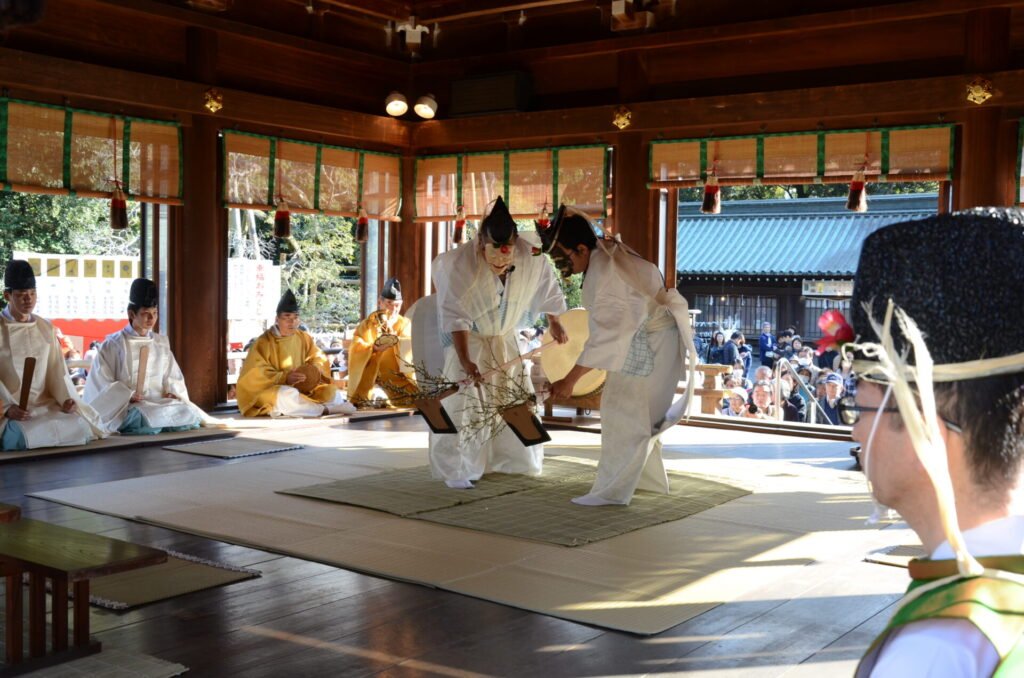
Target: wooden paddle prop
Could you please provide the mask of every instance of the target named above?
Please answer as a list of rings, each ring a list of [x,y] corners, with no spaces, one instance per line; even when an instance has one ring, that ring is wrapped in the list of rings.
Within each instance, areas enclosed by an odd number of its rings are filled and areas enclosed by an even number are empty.
[[[458,430],[442,406],[441,401],[457,392],[474,384],[474,379],[465,379],[458,382],[457,386],[446,389],[435,396],[423,397],[414,400],[414,405],[427,422],[432,432],[440,434],[456,434]],[[540,421],[531,412],[527,403],[522,403],[502,412],[502,417],[524,445],[533,445],[551,440]],[[540,353],[543,347],[539,347],[529,352],[518,356],[482,374],[479,378],[482,380],[508,368],[519,361],[531,358]]]
[[[26,357],[24,363],[19,401],[19,408],[27,412],[34,377],[34,373],[36,366],[36,357]]]
[[[145,385],[147,373],[149,352],[150,347],[143,345],[140,350],[138,363],[137,378],[135,390],[135,395],[137,399],[142,400],[145,392]]]

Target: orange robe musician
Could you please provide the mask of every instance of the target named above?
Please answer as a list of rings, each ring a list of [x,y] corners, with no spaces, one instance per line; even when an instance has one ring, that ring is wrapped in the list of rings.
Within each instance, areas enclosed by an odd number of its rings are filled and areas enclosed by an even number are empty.
[[[413,369],[408,360],[402,360],[402,343],[408,343],[411,327],[408,319],[400,314],[403,301],[400,282],[395,278],[389,278],[384,284],[379,299],[379,309],[361,322],[355,330],[349,354],[348,400],[359,407],[372,403],[371,391],[375,385],[381,387],[393,401],[401,395],[410,395],[418,390],[407,372]]]

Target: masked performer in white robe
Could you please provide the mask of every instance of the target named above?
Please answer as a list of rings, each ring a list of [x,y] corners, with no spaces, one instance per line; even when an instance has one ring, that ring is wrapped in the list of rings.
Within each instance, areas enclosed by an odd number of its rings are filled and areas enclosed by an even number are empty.
[[[433,262],[433,280],[437,290],[439,325],[445,350],[444,378],[454,382],[474,378],[518,356],[517,330],[529,324],[531,318],[541,313],[547,313],[555,339],[565,342],[565,335],[557,316],[566,310],[564,297],[552,268],[543,257],[533,257],[530,244],[518,236],[516,225],[500,196],[482,221],[479,234],[465,245],[439,255]],[[433,476],[445,481],[450,488],[467,489],[486,472],[538,475],[542,472],[543,445],[525,447],[507,425],[474,421],[480,411],[476,399],[488,403],[512,391],[533,392],[533,387],[521,361],[486,378],[482,384],[465,389],[441,401],[459,434],[431,434],[429,455]],[[491,428],[500,425],[496,435]]]
[[[275,325],[258,338],[249,349],[237,385],[237,401],[240,412],[246,417],[263,416],[317,417],[329,414],[349,414],[357,409],[343,397],[331,381],[329,361],[310,335],[301,329],[298,303],[291,290],[286,290],[278,305]]]
[[[22,259],[9,262],[4,275],[4,297],[8,304],[0,316],[0,404],[3,414],[0,423],[3,427],[0,450],[19,450],[58,446],[80,445],[103,435],[96,414],[86,405],[79,406],[76,402],[77,395],[71,383],[54,326],[48,321],[33,314],[37,299],[35,278],[30,264]],[[26,409],[19,406],[26,357],[34,357],[36,361]]]
[[[563,206],[550,226],[539,230],[544,248],[565,276],[583,272],[582,301],[589,314],[589,337],[576,364],[565,378],[551,385],[552,398],[568,398],[577,380],[593,368],[608,371],[601,398],[602,450],[595,482],[589,494],[573,499],[576,504],[591,506],[614,504],[628,505],[636,488],[668,494],[669,485],[661,454],[660,433],[681,419],[689,402],[690,392],[674,403],[676,384],[686,376],[687,363],[691,370],[688,383],[692,389],[696,358],[686,303],[677,290],[667,290],[658,268],[615,239],[598,239],[589,220],[582,214]]]
[[[139,278],[132,282],[127,310],[129,323],[125,328],[108,336],[100,346],[93,361],[83,394],[83,399],[97,410],[107,431],[133,435],[190,430],[206,423],[215,426],[217,422],[190,401],[182,373],[171,350],[168,338],[153,331],[158,319],[158,289],[149,279]],[[145,347],[147,357],[141,393],[136,392],[139,383],[140,357]]]

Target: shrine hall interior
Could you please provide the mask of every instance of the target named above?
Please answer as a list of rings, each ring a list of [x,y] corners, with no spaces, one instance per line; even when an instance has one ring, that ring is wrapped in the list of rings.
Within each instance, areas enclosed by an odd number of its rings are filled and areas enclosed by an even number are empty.
[[[109,186],[80,184],[54,149],[28,146],[30,152],[55,154],[52,177],[35,180],[22,171],[6,132],[26,134],[51,111],[79,135],[92,117],[113,120],[111,137],[165,149],[160,168],[125,168],[140,174],[128,183],[129,198],[164,207],[170,336],[194,401],[209,408],[226,398],[227,206],[274,207],[274,181],[304,165],[316,175],[293,209],[352,217],[362,210],[390,225],[382,251],[388,270],[402,277],[408,303],[429,292],[429,262],[437,247],[432,227],[455,220],[455,202],[465,204],[468,219],[477,218],[485,189],[512,195],[512,212],[524,219],[571,197],[643,255],[660,264],[673,285],[677,190],[702,185],[712,173],[724,184],[847,182],[858,168],[872,181],[939,181],[939,212],[981,205],[1015,205],[1020,195],[1020,125],[1024,102],[1024,0],[776,0],[549,0],[47,0],[40,15],[12,2],[0,39],[5,189],[109,198]],[[326,195],[319,179],[333,170],[358,179],[356,194]],[[231,174],[240,158],[261,172],[255,190],[238,191]],[[409,110],[398,118],[387,114],[384,103],[394,91],[406,98]],[[592,179],[580,187],[563,181],[570,168]],[[413,112],[421,96],[432,111],[428,120]],[[475,179],[497,175],[498,186],[481,187]],[[456,182],[439,198],[434,191],[452,177]]]

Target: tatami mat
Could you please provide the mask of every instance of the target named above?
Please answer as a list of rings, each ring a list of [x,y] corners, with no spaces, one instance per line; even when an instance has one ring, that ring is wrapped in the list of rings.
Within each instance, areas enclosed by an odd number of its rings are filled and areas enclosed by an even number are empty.
[[[770,479],[759,465],[743,461],[729,466],[695,454],[691,460],[673,460],[673,469],[728,478],[734,470],[745,487],[756,478],[759,490],[684,519],[674,520],[573,549],[390,515],[377,511],[276,493],[301,485],[304,477],[312,484],[370,475],[376,471],[425,465],[426,434],[348,431],[343,435],[302,430],[259,436],[305,444],[302,454],[270,455],[203,469],[45,492],[33,495],[82,508],[129,517],[189,532],[356,570],[430,585],[572,620],[642,634],[657,633],[720,604],[780,581],[798,581],[806,565],[839,544],[856,544],[880,528],[863,524],[871,506],[865,494],[853,492],[851,480],[802,482],[797,478]],[[548,454],[595,459],[599,448],[597,436],[556,432]]]
[[[171,445],[165,445],[163,449],[207,456],[226,458],[235,458],[259,455],[290,450],[300,449],[302,445],[288,445],[247,438],[235,438],[231,439]]]
[[[867,562],[906,568],[909,566],[910,560],[917,558],[927,558],[928,554],[923,545],[916,544],[914,545],[899,545],[885,548],[867,555],[864,559]]]

